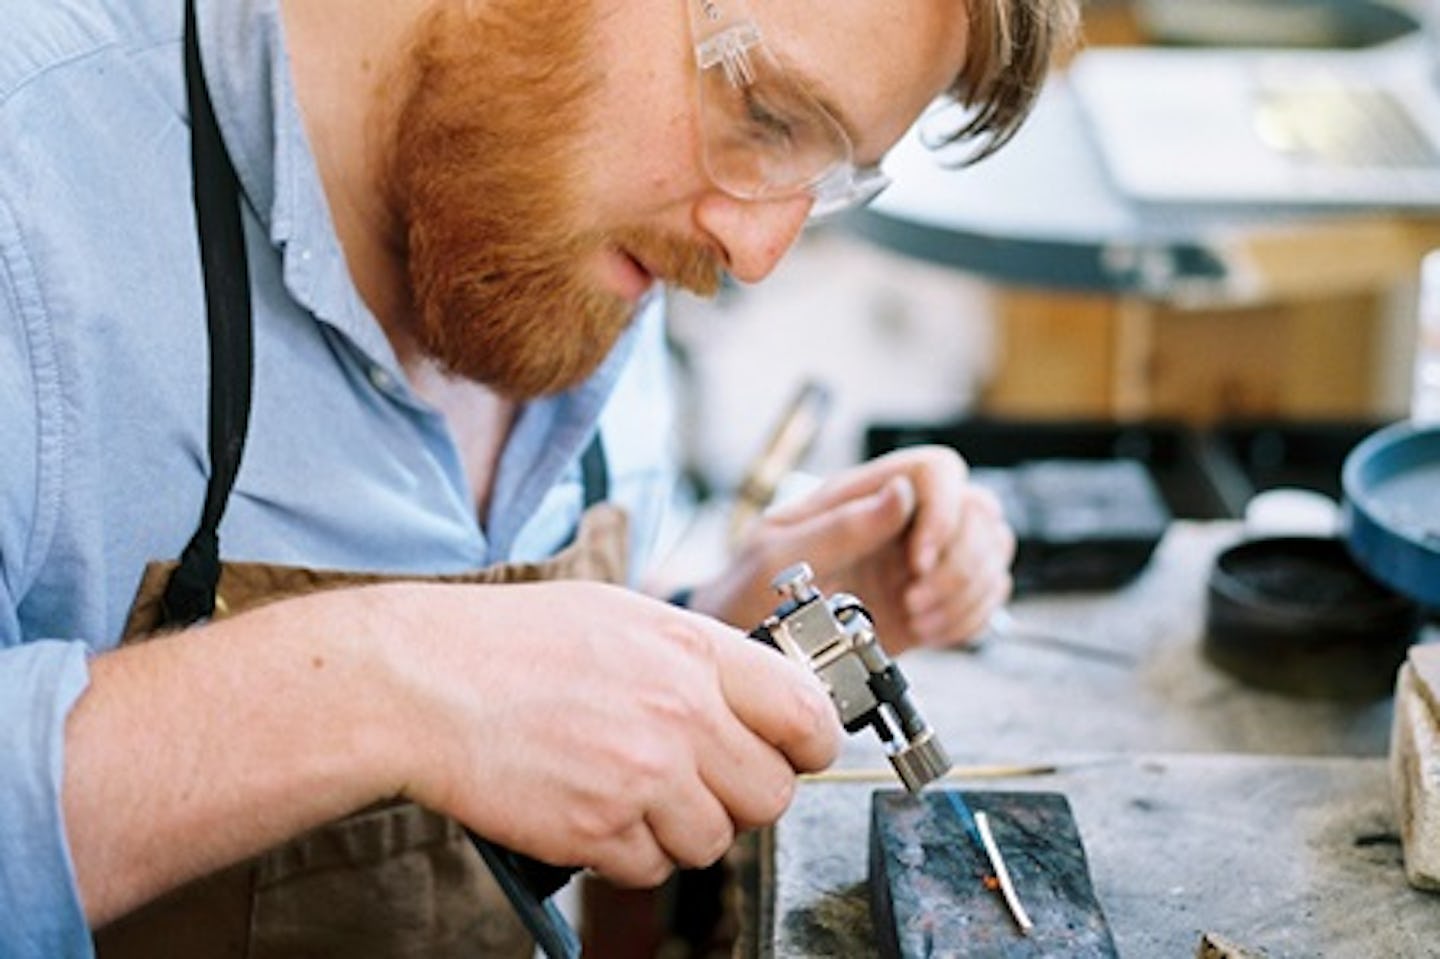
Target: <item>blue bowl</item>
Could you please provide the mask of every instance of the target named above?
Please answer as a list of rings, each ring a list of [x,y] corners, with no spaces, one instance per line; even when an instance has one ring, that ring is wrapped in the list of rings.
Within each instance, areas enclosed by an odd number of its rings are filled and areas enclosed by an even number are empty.
[[[1344,537],[1356,561],[1378,580],[1431,609],[1440,609],[1440,426],[1420,426],[1403,421],[1381,429],[1358,444],[1346,458],[1342,472]]]

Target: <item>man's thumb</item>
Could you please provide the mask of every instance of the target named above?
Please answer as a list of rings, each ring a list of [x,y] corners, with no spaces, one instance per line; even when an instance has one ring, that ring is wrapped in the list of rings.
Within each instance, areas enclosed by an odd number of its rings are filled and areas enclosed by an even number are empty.
[[[905,533],[915,513],[917,496],[913,484],[905,476],[896,476],[873,493],[842,503],[833,509],[819,514],[806,523],[802,536],[805,554],[814,557],[812,564],[819,568],[837,568],[853,562],[886,546]]]

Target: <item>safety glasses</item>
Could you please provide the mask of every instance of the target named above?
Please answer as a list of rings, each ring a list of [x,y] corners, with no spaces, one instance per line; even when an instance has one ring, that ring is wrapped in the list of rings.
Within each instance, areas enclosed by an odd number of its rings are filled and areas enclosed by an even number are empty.
[[[891,182],[876,166],[856,167],[852,143],[838,121],[781,66],[762,38],[758,27],[739,0],[689,0],[692,34],[699,75],[699,105],[703,160],[712,182],[729,195],[746,200],[782,199],[808,193],[815,201],[809,217],[816,219],[868,203]]]

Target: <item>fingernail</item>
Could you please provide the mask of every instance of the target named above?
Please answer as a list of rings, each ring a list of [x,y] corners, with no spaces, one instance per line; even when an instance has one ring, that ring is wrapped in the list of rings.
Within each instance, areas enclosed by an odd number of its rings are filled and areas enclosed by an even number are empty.
[[[925,543],[920,547],[916,560],[918,571],[922,575],[932,570],[938,561],[939,549],[932,543]]]
[[[916,495],[913,485],[906,477],[895,477],[889,482],[890,489],[900,500],[904,505],[904,509],[907,514],[914,510]]]

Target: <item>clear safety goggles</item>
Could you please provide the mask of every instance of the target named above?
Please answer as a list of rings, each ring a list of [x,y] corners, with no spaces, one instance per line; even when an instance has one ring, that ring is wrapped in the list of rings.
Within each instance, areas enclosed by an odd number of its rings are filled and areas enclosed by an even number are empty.
[[[891,183],[878,166],[856,167],[851,140],[836,119],[785,71],[763,41],[758,27],[738,0],[690,0],[692,37],[699,73],[699,105],[703,160],[708,174],[719,189],[741,200],[783,199],[808,193],[815,201],[809,217],[815,219],[868,203]]]

